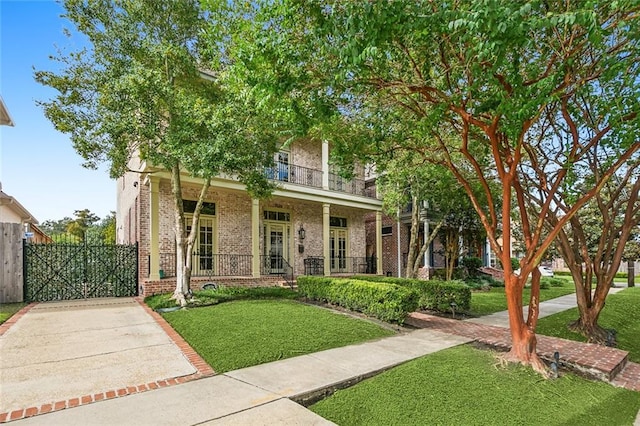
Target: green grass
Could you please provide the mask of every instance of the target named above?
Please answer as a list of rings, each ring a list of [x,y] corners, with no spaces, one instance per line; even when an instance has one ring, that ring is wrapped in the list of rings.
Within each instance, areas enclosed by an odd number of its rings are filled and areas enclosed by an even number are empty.
[[[507,303],[504,288],[496,287],[487,292],[481,291],[472,292],[471,307],[469,314],[477,316],[487,315],[493,313],[507,310]],[[573,285],[566,285],[562,287],[553,287],[540,290],[540,300],[544,301],[576,292]],[[530,292],[530,288],[525,288],[523,294],[523,303],[527,306],[529,302]]]
[[[209,290],[195,291],[194,296],[195,302],[190,305],[195,306],[206,306],[234,300],[267,299],[295,299],[299,296],[298,293],[290,289],[282,287],[256,287],[252,288],[246,287],[228,287],[222,286],[214,290]],[[165,308],[177,306],[175,300],[171,299],[173,293],[167,293],[150,296],[145,299],[145,303],[153,309]]]
[[[219,373],[277,360],[361,342],[394,334],[394,332],[381,327],[374,323],[331,312],[321,308],[289,300],[242,300],[193,309],[181,310],[164,314],[165,318],[172,326],[204,359],[215,371]]]
[[[591,382],[571,374],[565,374],[557,380],[544,380],[529,368],[513,365],[499,367],[491,352],[478,350],[468,346],[460,346],[432,354],[407,363],[347,389],[338,391],[332,396],[310,407],[312,411],[342,426],[355,425],[543,425],[631,425],[640,407],[640,393],[614,387],[602,382]]]
[[[6,321],[26,305],[25,303],[10,303],[8,304],[0,304],[0,325]]]
[[[629,351],[629,360],[640,363],[640,287],[634,287],[623,290],[618,293],[607,296],[606,303],[602,311],[598,322],[602,327],[617,329],[618,348]],[[545,335],[559,337],[571,340],[580,341],[586,340],[582,335],[569,331],[567,325],[579,317],[578,310],[576,308],[561,312],[539,320],[536,332]]]

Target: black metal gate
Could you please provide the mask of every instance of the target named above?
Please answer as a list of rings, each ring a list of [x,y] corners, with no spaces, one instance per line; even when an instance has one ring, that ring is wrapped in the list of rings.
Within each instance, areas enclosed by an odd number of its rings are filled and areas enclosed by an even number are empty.
[[[138,295],[138,245],[132,245],[69,243],[24,243],[24,296],[26,301],[48,301],[105,297],[125,297]]]

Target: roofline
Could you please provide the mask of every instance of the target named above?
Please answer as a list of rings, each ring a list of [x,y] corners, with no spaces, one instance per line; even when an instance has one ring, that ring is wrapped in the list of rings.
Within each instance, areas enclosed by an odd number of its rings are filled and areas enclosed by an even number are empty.
[[[0,97],[0,125],[15,126],[15,125],[7,108],[1,96]]]
[[[17,201],[14,197],[10,196],[2,191],[0,191],[0,205],[4,205],[13,206],[13,210],[17,212],[21,217],[22,220],[27,223],[32,223],[37,225],[39,223],[35,217],[23,206]]]

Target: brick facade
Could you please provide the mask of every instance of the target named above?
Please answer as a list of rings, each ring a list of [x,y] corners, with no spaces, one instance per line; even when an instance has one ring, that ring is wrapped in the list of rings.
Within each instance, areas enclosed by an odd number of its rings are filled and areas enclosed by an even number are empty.
[[[175,286],[175,279],[149,280],[151,247],[151,179],[159,179],[158,190],[158,234],[160,259],[164,256],[175,256],[174,204],[170,180],[165,175],[128,172],[118,180],[117,242],[139,243],[139,280],[142,294],[150,294],[173,290]],[[261,201],[259,210],[260,254],[265,254],[265,210],[289,212],[288,233],[288,246],[289,262],[294,269],[294,275],[304,274],[304,259],[310,256],[323,257],[323,202],[309,201],[293,195],[277,196]],[[205,202],[215,203],[214,230],[214,254],[252,255],[252,199],[246,192],[213,182],[205,197]],[[364,215],[372,210],[341,205],[341,199],[328,201],[331,217],[347,218],[347,257],[364,257],[373,254],[366,251],[366,235]],[[291,164],[318,170],[322,170],[322,143],[310,141],[298,141],[289,148]],[[208,280],[231,285],[253,286],[258,285],[274,285],[273,277],[265,276],[258,279],[251,277],[214,277]],[[182,184],[183,200],[198,200],[201,187],[190,180]],[[199,288],[204,279],[195,276],[192,280],[194,288]],[[303,226],[307,238],[301,241],[298,231]],[[134,170],[143,165],[135,159],[130,166]]]

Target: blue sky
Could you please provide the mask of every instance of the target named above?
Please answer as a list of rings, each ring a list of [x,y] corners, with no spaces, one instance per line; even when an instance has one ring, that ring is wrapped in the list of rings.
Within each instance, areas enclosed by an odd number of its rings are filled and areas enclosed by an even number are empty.
[[[78,49],[82,44],[82,38],[74,33],[70,39],[63,34],[63,28],[73,29],[72,25],[60,16],[63,12],[62,6],[52,0],[30,1],[18,0],[14,1],[0,0],[0,92],[16,127],[0,126],[0,179],[4,192],[14,197],[41,222],[50,219],[57,220],[67,216],[72,217],[74,211],[87,208],[102,218],[116,208],[116,182],[110,179],[105,166],[100,170],[90,170],[82,167],[83,159],[74,151],[69,136],[56,131],[34,101],[51,99],[57,92],[35,82],[32,70],[56,70],[56,64],[48,58],[56,53],[56,46],[68,51]]]

